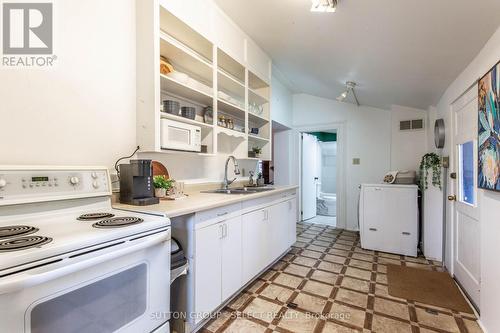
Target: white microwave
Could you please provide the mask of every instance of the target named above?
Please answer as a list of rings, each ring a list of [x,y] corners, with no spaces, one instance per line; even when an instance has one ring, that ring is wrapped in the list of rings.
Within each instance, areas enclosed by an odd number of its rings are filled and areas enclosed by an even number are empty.
[[[200,152],[201,150],[201,127],[167,119],[161,119],[161,149],[167,149],[187,151]]]

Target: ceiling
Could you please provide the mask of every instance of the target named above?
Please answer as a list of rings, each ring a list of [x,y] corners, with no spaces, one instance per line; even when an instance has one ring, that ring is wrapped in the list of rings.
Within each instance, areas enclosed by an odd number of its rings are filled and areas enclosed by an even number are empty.
[[[345,90],[345,81],[350,80],[357,82],[356,93],[361,104],[388,109],[393,104],[424,109],[437,104],[444,91],[470,62],[500,25],[500,0],[426,0],[422,1],[400,0],[340,0],[336,13],[310,13],[311,0],[214,0],[218,5],[273,58],[274,65],[288,81],[288,86],[296,93],[305,93],[328,98],[335,98]]]

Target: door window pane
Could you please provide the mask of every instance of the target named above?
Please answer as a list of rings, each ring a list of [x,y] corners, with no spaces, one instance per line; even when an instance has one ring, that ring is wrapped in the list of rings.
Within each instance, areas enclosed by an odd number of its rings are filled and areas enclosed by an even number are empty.
[[[460,182],[460,201],[466,203],[473,205],[475,202],[474,174],[474,145],[472,141],[470,141],[463,144],[459,145],[460,161]]]

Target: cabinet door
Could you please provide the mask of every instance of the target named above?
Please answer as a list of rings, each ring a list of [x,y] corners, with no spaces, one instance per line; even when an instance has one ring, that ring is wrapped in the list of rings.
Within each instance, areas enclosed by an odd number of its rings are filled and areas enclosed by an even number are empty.
[[[288,201],[288,224],[289,222],[288,228],[289,232],[288,247],[292,246],[296,241],[296,228],[298,220],[297,215],[297,198],[295,197]]]
[[[387,207],[387,201],[386,197],[388,193],[384,189],[383,187],[365,187],[363,190],[363,215],[363,226],[362,246],[365,248],[375,250],[384,250],[384,243],[388,241],[386,233],[387,233],[386,226],[388,215],[389,207]]]
[[[285,252],[288,247],[289,229],[289,209],[290,203],[287,201],[285,201],[272,206],[271,205],[270,211],[269,234],[271,238],[270,245],[269,257],[267,259],[267,264],[269,264],[273,261],[284,252]]]
[[[221,253],[222,225],[220,223],[196,230],[195,235],[195,307],[196,317],[195,321],[200,322],[202,315],[206,315],[212,311],[221,304],[221,296],[222,274],[221,269],[222,257]]]
[[[242,269],[242,229],[241,216],[239,216],[225,221],[221,223],[223,228],[222,249],[222,301],[224,301],[237,291],[243,286]]]
[[[262,270],[266,267],[266,261],[268,257],[269,247],[269,237],[268,230],[269,210],[267,208],[242,215],[242,248],[243,254],[242,258],[243,270],[243,284],[249,281]]]

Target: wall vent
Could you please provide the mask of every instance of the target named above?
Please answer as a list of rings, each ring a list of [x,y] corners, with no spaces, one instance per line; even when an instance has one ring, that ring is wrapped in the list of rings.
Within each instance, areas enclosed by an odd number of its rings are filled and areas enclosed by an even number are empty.
[[[407,131],[416,130],[420,130],[424,128],[424,119],[415,119],[413,120],[408,120],[400,121],[400,131]]]

